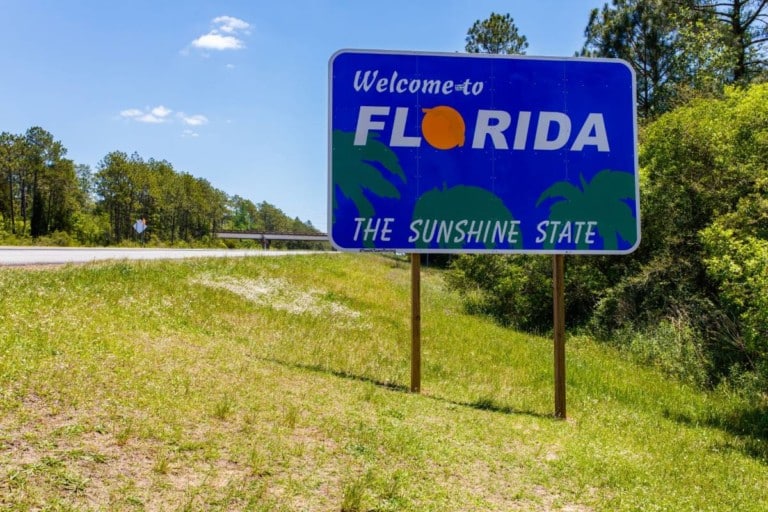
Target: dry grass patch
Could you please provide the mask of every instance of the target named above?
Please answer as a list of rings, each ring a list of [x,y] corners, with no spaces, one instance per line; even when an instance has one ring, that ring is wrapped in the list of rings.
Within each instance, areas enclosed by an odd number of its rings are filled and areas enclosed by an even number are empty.
[[[324,292],[317,290],[302,290],[285,279],[281,278],[267,278],[257,279],[204,276],[191,280],[192,283],[214,288],[227,290],[243,297],[261,306],[269,307],[295,314],[307,314],[315,316],[324,316],[349,319],[360,319],[361,313],[324,297]]]

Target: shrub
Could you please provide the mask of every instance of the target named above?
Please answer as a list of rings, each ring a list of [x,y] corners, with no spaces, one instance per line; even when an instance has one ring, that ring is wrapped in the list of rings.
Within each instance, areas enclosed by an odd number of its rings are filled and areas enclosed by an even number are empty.
[[[504,325],[508,325],[527,330],[544,330],[551,326],[551,265],[546,258],[526,258],[519,256],[478,255],[462,255],[453,261],[447,274],[447,282],[450,287],[459,291],[463,297],[468,311],[489,315]]]
[[[741,345],[747,364],[754,370],[759,365],[768,363],[768,241],[745,235],[740,236],[732,230],[724,228],[716,224],[702,232],[706,254],[705,263],[708,275],[718,286],[723,307],[732,317],[738,319]]]
[[[552,257],[542,256],[461,255],[452,262],[446,277],[449,286],[461,293],[467,312],[489,315],[502,324],[533,332],[545,332],[552,329],[553,306],[552,275]],[[586,324],[603,289],[607,286],[607,278],[602,266],[611,264],[593,257],[566,257],[565,276],[566,323],[570,328]]]
[[[700,387],[708,385],[711,363],[704,352],[696,331],[684,315],[663,319],[659,324],[640,331],[628,332],[616,336],[616,340],[626,337],[627,341],[625,348],[630,354],[642,363],[656,365],[665,373],[682,381]]]
[[[77,244],[68,233],[60,231],[56,231],[51,234],[46,236],[41,236],[35,239],[35,245],[43,246],[70,247]]]

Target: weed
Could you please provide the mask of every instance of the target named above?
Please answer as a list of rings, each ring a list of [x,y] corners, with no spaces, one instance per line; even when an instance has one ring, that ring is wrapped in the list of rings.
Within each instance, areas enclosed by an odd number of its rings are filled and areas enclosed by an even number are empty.
[[[58,486],[64,490],[74,493],[80,493],[85,490],[89,480],[75,473],[68,471],[62,471],[56,475],[56,481]]]
[[[130,420],[119,427],[115,435],[115,440],[118,446],[122,447],[125,446],[134,433],[133,423]]]
[[[295,429],[299,415],[299,410],[297,406],[293,404],[291,404],[286,407],[285,412],[283,416],[283,423],[286,427],[290,429]]]
[[[231,395],[226,392],[223,397],[215,403],[214,410],[213,414],[215,418],[222,421],[226,419],[234,410],[235,403]]]
[[[168,474],[170,467],[170,461],[169,457],[167,453],[163,451],[164,452],[159,453],[155,460],[153,467],[153,471],[158,474],[164,475]]]
[[[366,491],[370,482],[370,474],[366,473],[365,475],[352,478],[344,484],[342,502],[340,508],[341,512],[361,512],[364,510],[363,505],[365,499]]]

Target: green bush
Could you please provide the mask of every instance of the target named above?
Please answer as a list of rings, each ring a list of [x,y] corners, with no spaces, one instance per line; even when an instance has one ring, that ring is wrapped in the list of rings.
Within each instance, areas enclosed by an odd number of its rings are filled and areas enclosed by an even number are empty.
[[[35,245],[42,246],[69,247],[76,245],[76,243],[68,233],[60,231],[56,231],[51,234],[46,236],[42,236],[35,239]]]
[[[768,241],[743,234],[739,236],[735,231],[716,224],[703,231],[702,236],[706,253],[705,263],[708,275],[718,286],[723,307],[740,324],[738,345],[743,351],[748,365],[756,369],[759,364],[768,364]]]
[[[715,385],[735,379],[766,384],[768,363],[768,83],[741,89],[729,88],[721,98],[701,98],[664,115],[642,128],[640,149],[642,242],[634,255],[618,257],[566,257],[566,320],[569,327],[588,325],[598,337],[612,342],[690,383]],[[463,256],[452,262],[447,281],[462,294],[467,310],[493,316],[504,324],[536,332],[551,329],[551,259],[538,257]]]
[[[107,245],[109,238],[109,219],[106,214],[96,215],[78,211],[73,214],[73,222],[72,235],[78,243],[78,245],[87,246],[94,246]]]
[[[491,255],[462,255],[453,261],[446,276],[449,286],[462,294],[467,311],[491,316],[504,325],[535,331],[551,328],[552,304],[551,264],[547,258]]]
[[[533,332],[545,332],[552,329],[553,313],[552,257],[541,256],[462,255],[453,260],[446,275],[449,286],[459,291],[463,298],[466,310],[471,313],[489,315],[502,324]],[[591,316],[594,306],[608,282],[605,270],[613,263],[598,258],[572,256],[565,259],[565,275],[566,325],[572,328],[585,325]]]
[[[711,364],[698,339],[698,335],[687,318],[681,315],[663,320],[655,326],[648,327],[642,331],[626,331],[617,333],[614,340],[624,340],[623,346],[633,357],[642,363],[657,366],[668,375],[698,387],[703,387],[709,383],[710,368]]]
[[[705,360],[710,382],[715,383],[741,372],[758,372],[763,361],[768,361],[768,255],[768,109],[768,83],[745,89],[729,89],[722,99],[700,99],[665,115],[643,129],[640,153],[642,172],[641,191],[642,241],[639,251],[628,260],[631,272],[604,291],[591,321],[594,331],[606,339],[628,330],[655,340],[664,321],[681,316],[686,319],[699,355]]]
[[[27,237],[22,237],[16,234],[10,233],[11,232],[0,231],[0,245],[17,246],[31,245],[31,238]]]

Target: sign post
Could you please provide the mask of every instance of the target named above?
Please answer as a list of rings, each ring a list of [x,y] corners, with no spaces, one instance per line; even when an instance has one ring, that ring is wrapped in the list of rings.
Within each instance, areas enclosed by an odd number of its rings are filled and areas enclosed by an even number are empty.
[[[566,419],[566,379],[565,374],[566,370],[565,355],[565,312],[564,289],[564,255],[559,254],[553,256],[553,302],[554,346],[554,373],[555,417],[562,419]]]
[[[419,393],[421,388],[421,320],[420,287],[420,254],[413,253],[411,256],[411,378],[410,391],[414,393]]]
[[[639,192],[634,72],[626,62],[617,59],[535,58],[522,56],[341,50],[332,56],[329,63],[329,238],[339,251],[396,251],[410,253],[469,253],[552,254],[561,267],[563,254],[628,254],[640,243]],[[565,417],[564,399],[557,416]]]

